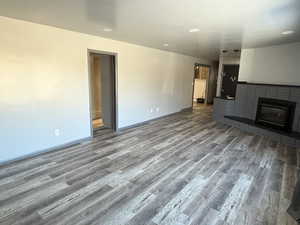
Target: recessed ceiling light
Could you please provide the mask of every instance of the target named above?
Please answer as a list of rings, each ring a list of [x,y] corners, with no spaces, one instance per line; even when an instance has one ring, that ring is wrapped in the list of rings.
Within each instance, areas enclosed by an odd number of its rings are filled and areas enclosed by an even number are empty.
[[[294,31],[292,30],[286,30],[288,31],[284,31],[280,34],[285,35],[289,35],[294,33]]]
[[[164,46],[167,47],[170,45],[167,43],[165,43]]]
[[[198,32],[201,31],[197,28],[192,28],[194,29],[190,29],[189,32],[192,33]]]
[[[111,32],[113,30],[110,28],[104,28],[103,30],[106,32]]]

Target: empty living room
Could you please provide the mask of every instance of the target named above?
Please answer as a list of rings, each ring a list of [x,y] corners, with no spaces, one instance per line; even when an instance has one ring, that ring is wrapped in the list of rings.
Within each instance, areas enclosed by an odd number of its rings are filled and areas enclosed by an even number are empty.
[[[2,0],[0,4],[0,225],[295,225],[300,224],[300,0],[184,0],[51,0]]]

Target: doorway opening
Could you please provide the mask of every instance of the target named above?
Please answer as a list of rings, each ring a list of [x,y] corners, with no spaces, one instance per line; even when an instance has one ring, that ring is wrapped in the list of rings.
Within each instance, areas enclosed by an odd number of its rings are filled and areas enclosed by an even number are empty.
[[[210,65],[195,64],[194,69],[193,91],[193,99],[192,103],[193,107],[198,106],[200,106],[208,103],[208,99],[207,99],[209,88],[209,80],[211,69]]]
[[[88,50],[89,67],[90,95],[91,127],[92,133],[99,129],[106,128],[111,129],[115,131],[117,130],[117,120],[116,89],[116,54],[112,53],[101,52],[92,50]]]

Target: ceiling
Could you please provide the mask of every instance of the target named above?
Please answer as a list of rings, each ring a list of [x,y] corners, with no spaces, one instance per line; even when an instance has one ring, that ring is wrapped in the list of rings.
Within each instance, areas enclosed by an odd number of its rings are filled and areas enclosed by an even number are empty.
[[[0,2],[0,15],[54,26],[71,30],[142,45],[198,57],[204,57],[217,60],[221,50],[226,49],[230,50],[244,48],[265,46],[300,41],[300,0],[53,0],[49,1],[43,0],[9,0]],[[289,30],[293,30],[294,34],[284,35],[280,33]],[[199,28],[198,32],[190,33],[190,29]]]

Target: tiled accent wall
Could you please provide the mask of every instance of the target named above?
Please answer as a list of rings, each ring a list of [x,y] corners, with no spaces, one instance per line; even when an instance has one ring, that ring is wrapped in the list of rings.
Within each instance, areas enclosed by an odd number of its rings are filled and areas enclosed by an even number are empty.
[[[300,132],[300,87],[278,86],[267,85],[263,85],[247,84],[239,83],[237,86],[236,98],[235,102],[234,111],[235,116],[243,117],[255,120],[257,108],[258,99],[259,97],[272,98],[291,101],[296,103],[296,107],[294,120],[293,125],[293,131]]]

